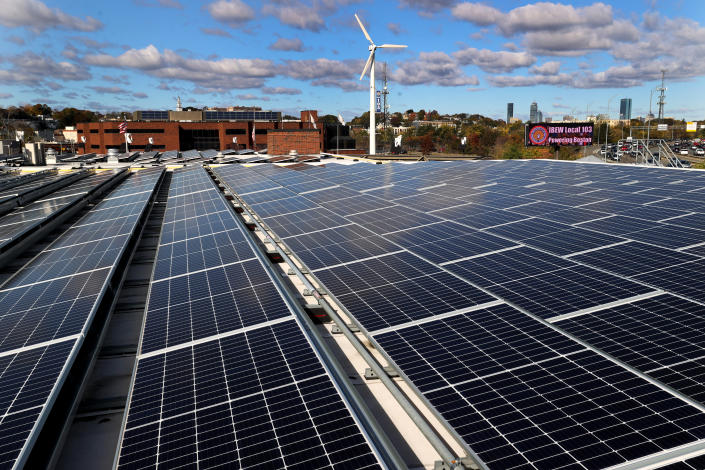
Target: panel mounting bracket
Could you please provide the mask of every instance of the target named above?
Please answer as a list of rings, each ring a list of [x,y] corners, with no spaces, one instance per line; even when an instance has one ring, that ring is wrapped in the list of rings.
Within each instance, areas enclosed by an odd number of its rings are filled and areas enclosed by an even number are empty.
[[[391,366],[386,366],[383,368],[385,372],[390,378],[398,377],[399,375],[395,368]],[[377,374],[370,368],[366,368],[364,374],[364,379],[370,380],[379,378]]]
[[[480,467],[469,457],[465,457],[454,461],[449,464],[439,460],[434,462],[434,470],[478,470]]]
[[[332,325],[331,333],[334,334],[341,334],[344,332],[343,331],[339,326],[335,325],[333,327]],[[360,331],[358,327],[356,325],[352,324],[348,324],[347,326],[350,331],[354,333],[356,333]]]

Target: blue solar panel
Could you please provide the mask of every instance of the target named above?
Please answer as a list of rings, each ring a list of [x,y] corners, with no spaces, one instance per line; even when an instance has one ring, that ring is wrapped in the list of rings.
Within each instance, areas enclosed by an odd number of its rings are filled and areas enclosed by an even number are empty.
[[[73,358],[71,352],[75,345],[80,345],[88,331],[101,299],[105,296],[117,265],[124,256],[129,237],[136,232],[139,215],[146,211],[151,195],[161,179],[163,168],[135,173],[61,235],[5,284],[0,292],[0,363],[5,364],[0,401],[6,405],[0,420],[0,434],[6,453],[0,453],[4,467],[12,467],[21,455],[27,456],[32,433],[37,433],[42,428],[38,424],[40,417],[48,412],[48,406],[58,393]],[[103,228],[120,226],[124,235],[101,239],[94,238]],[[116,214],[110,209],[117,206],[130,207],[130,216]],[[134,195],[126,199],[118,196],[126,189]]]
[[[281,167],[222,170],[234,179],[233,190],[253,184],[267,186],[273,179],[285,188],[345,186],[344,198],[334,199],[336,188],[310,194],[318,206],[272,217],[268,205],[262,215],[267,225],[299,256],[328,291],[490,468],[604,468],[684,445],[700,445],[705,436],[705,422],[699,409],[592,349],[611,355],[699,401],[704,394],[705,366],[694,331],[703,320],[700,305],[673,296],[668,308],[649,308],[652,320],[673,331],[689,312],[693,330],[659,337],[658,326],[639,327],[645,308],[657,299],[663,304],[658,287],[701,301],[696,279],[701,273],[699,258],[690,255],[700,242],[700,227],[690,225],[682,210],[693,210],[697,198],[677,198],[687,189],[703,187],[691,174],[677,174],[688,183],[663,189],[674,173],[636,168],[531,161],[523,162],[460,162],[423,165],[331,166],[298,173]],[[399,251],[388,253],[359,249],[362,240],[372,240],[365,230],[397,244]],[[603,321],[584,335],[576,326],[571,331],[590,345],[587,349],[559,331],[561,326],[594,322]],[[344,202],[364,202],[364,212]],[[525,313],[557,323],[553,328]],[[685,202],[664,224],[676,202]],[[685,248],[681,251],[666,250],[655,245]]]
[[[219,465],[237,468],[379,468],[378,459],[269,275],[249,244],[226,200],[220,196],[212,180],[201,167],[174,173],[167,203],[166,219],[174,224],[182,222],[181,229],[169,228],[167,240],[163,231],[150,291],[138,361],[117,468],[189,466],[208,467]],[[221,224],[204,223],[205,218],[216,213]],[[188,196],[199,193],[198,200]]]

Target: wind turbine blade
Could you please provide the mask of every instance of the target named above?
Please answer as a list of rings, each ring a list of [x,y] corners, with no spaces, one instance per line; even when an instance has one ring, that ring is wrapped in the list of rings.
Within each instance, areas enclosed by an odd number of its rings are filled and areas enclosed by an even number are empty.
[[[405,45],[402,45],[388,44],[384,44],[376,47],[381,48],[405,48],[409,46]]]
[[[371,51],[362,73],[359,80],[363,80],[362,79],[368,71],[370,68],[372,61],[373,61],[374,51]]]
[[[357,14],[354,15],[363,33],[368,40],[371,44],[374,44],[368,33],[362,23]]]

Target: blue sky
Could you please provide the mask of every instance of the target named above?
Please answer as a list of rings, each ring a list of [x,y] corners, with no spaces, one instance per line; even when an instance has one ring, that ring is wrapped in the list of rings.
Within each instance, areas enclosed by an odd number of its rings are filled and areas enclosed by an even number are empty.
[[[407,49],[377,51],[377,65],[387,62],[391,110],[436,109],[442,113],[476,113],[504,119],[507,102],[514,102],[515,116],[526,120],[531,102],[536,100],[546,116],[608,112],[616,119],[621,97],[633,98],[633,117],[648,113],[650,91],[660,83],[660,69],[666,69],[666,116],[705,120],[705,2],[701,0],[645,0],[516,3],[508,1],[401,0],[385,1],[343,0],[208,0],[198,1],[176,0],[4,0],[0,16],[0,106],[40,102],[59,108],[67,106],[100,110],[173,109],[178,95],[185,106],[253,105],[297,115],[300,109],[318,109],[321,114],[339,114],[348,119],[369,109],[368,79],[358,80],[368,54],[367,43],[352,15],[357,11],[376,43],[407,44]]]

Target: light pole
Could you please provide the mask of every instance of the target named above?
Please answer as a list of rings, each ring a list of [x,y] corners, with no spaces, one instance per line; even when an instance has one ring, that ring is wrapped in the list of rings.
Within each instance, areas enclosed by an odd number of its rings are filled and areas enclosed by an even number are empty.
[[[610,116],[609,110],[611,101],[618,95],[616,94],[609,98],[607,108],[607,119],[606,123],[605,144],[605,149],[607,149],[608,141],[609,124]],[[605,162],[606,160],[607,151],[605,154]]]
[[[651,117],[653,116],[652,111],[652,102],[653,92],[657,90],[657,88],[654,88],[650,90],[650,97],[649,114],[647,117],[648,126],[647,129],[647,147],[648,147],[650,140],[650,125]]]

